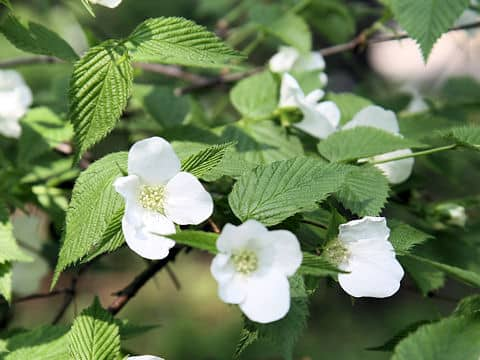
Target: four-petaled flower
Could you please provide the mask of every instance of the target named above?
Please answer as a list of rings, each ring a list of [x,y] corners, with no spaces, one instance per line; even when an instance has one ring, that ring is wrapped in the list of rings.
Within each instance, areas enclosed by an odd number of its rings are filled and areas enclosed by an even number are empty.
[[[122,228],[127,245],[134,251],[146,259],[161,259],[167,256],[170,248],[176,245],[174,241],[163,236],[176,233],[175,225],[199,224],[209,218],[213,211],[213,202],[210,195],[195,176],[187,172],[182,172],[180,161],[170,144],[161,137],[153,137],[135,143],[131,148],[128,155],[128,176],[117,178],[114,184],[116,191],[124,197],[126,203],[124,216],[122,220]]]
[[[122,1],[123,0],[90,0],[91,3],[101,5],[110,8],[114,8],[118,6]]]
[[[324,139],[337,130],[340,120],[340,111],[335,103],[331,101],[317,102],[324,96],[324,92],[320,89],[314,90],[306,96],[298,83],[290,74],[286,73],[282,76],[280,95],[279,108],[296,107],[300,109],[303,114],[303,120],[292,125],[311,135],[320,139]]]
[[[395,113],[378,106],[371,105],[364,108],[355,115],[352,120],[345,125],[342,129],[349,129],[357,127],[372,127],[380,129],[393,134],[397,136],[401,136],[397,119]],[[414,164],[414,160],[412,157],[374,165],[384,173],[390,183],[397,184],[404,182],[409,178],[412,172]],[[380,161],[402,156],[407,156],[413,152],[409,149],[398,150],[372,157],[374,161]]]
[[[359,220],[354,220],[340,226],[338,238],[326,246],[325,253],[326,257],[341,270],[346,272],[338,274],[338,280],[343,290],[353,297],[371,297],[382,298],[391,296],[397,292],[400,286],[400,282],[404,275],[404,271],[395,256],[394,248],[389,241],[390,230],[387,226],[385,218],[381,217],[365,217]]]
[[[219,253],[214,259],[211,266],[212,274],[219,284],[219,296],[225,303],[237,304],[246,316],[253,321],[261,323],[269,323],[283,318],[288,312],[290,305],[290,287],[288,278],[294,274],[302,262],[302,254],[298,240],[294,234],[285,230],[276,230],[270,231],[262,224],[254,220],[249,220],[239,226],[229,224],[225,225],[217,241],[217,246]]]
[[[17,138],[21,135],[21,127],[19,123],[20,118],[24,116],[32,102],[32,94],[30,89],[25,82],[22,77],[18,72],[11,70],[0,70],[0,133],[8,137]]]

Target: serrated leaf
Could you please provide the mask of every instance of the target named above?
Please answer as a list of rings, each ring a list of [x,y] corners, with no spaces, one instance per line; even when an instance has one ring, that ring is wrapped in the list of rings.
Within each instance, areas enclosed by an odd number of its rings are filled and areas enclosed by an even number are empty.
[[[82,312],[75,320],[69,333],[69,351],[75,360],[118,360],[120,353],[120,340],[119,327],[115,322],[112,315],[102,308],[96,297],[92,306]]]
[[[480,347],[478,341],[480,338],[480,320],[476,319],[461,317],[453,317],[442,320],[436,323],[422,326],[412,334],[403,340],[396,346],[392,360],[450,360],[454,359],[471,360],[478,360],[480,353]]]
[[[363,166],[359,167],[349,166],[344,168],[345,173],[346,172],[344,181],[340,189],[336,194],[337,197],[342,204],[354,213],[360,216],[377,216],[381,211],[387,201],[389,190],[389,185],[387,179],[380,170],[372,166]]]
[[[454,311],[452,316],[461,316],[474,317],[480,315],[480,295],[472,295],[465,298],[461,299]]]
[[[316,209],[318,203],[323,200],[330,194],[338,190],[343,181],[344,173],[335,165],[327,165],[319,160],[305,157],[275,162],[268,165],[260,166],[245,174],[238,180],[229,196],[229,203],[234,213],[240,220],[255,219],[266,225],[274,225],[299,212]]]
[[[340,111],[341,117],[340,124],[344,125],[351,120],[359,111],[368,106],[374,104],[369,100],[352,93],[328,93],[326,99],[334,102],[338,107]]]
[[[323,257],[303,252],[303,260],[301,266],[298,271],[298,274],[303,275],[322,276],[335,276],[342,272],[327,260]]]
[[[128,153],[124,152],[110,154],[95,162],[81,173],[73,189],[72,198],[67,211],[64,238],[59,255],[52,284],[54,286],[61,272],[67,267],[80,261],[95,251],[106,235],[115,233],[111,227],[124,205],[124,201],[115,191],[112,184],[116,178],[123,175],[121,169],[126,169]],[[104,245],[107,249],[109,245]]]
[[[230,48],[211,32],[189,20],[177,17],[161,17],[146,20],[137,27],[129,37],[128,44],[132,57],[136,61],[155,62],[167,64],[173,64],[189,66],[212,67],[219,66],[232,59],[241,59],[240,54]]]
[[[389,240],[392,244],[396,252],[408,252],[415,246],[421,244],[430,239],[434,237],[409,225],[400,223],[392,227],[390,236]]]
[[[326,139],[320,142],[318,146],[318,150],[322,156],[333,162],[349,161],[358,159],[367,158],[383,154],[397,150],[423,146],[415,141],[404,138],[373,127],[356,127],[356,128],[339,131],[331,135]]]
[[[0,264],[0,296],[4,296],[2,297],[10,304],[12,292],[12,268],[11,263],[7,262],[5,263]]]
[[[250,118],[259,118],[266,117],[272,114],[277,107],[278,101],[278,86],[273,76],[268,70],[259,74],[254,75],[242,80],[236,84],[230,93],[230,98],[233,105],[243,116]]]
[[[13,11],[13,9],[9,0],[0,0],[0,4],[6,6],[9,10]]]
[[[57,34],[43,26],[34,22],[30,22],[23,24],[13,14],[9,14],[0,26],[0,32],[17,48],[24,51],[36,54],[53,56],[68,61],[74,61],[78,59],[78,56],[69,44]]]
[[[22,261],[27,262],[33,260],[26,253],[21,250],[16,241],[13,234],[13,227],[11,222],[10,222],[8,210],[4,203],[0,202],[0,264],[15,261]]]
[[[462,13],[470,4],[470,0],[391,0],[391,7],[395,18],[399,23],[408,33],[413,38],[418,42],[421,48],[424,59],[427,60],[434,45],[441,35],[447,31],[452,26]]]
[[[0,355],[2,360],[63,360],[70,359],[68,351],[68,340],[67,342],[68,327],[64,326],[44,326],[31,330],[21,332],[7,338],[5,346],[8,353]]]
[[[144,334],[145,333],[158,328],[161,325],[151,325],[131,324],[128,320],[124,319],[115,319],[116,324],[119,326],[119,332],[121,340],[127,340]]]
[[[303,52],[307,52],[311,50],[312,44],[312,36],[308,25],[302,17],[290,12],[287,12],[281,17],[264,27],[265,31],[278,38],[286,44],[294,47]]]
[[[166,237],[170,238],[180,244],[207,251],[211,253],[216,254],[218,251],[216,247],[217,234],[208,232],[191,230],[186,230],[173,234]]]
[[[75,63],[70,85],[69,95],[70,101],[69,117],[74,126],[77,157],[81,156],[85,151],[105,137],[114,127],[126,106],[131,91],[133,79],[133,70],[127,50],[121,45],[114,41],[107,41],[98,46],[91,48],[80,60]]]
[[[230,142],[228,143],[211,146],[195,154],[190,156],[182,161],[182,170],[190,173],[198,177],[202,177],[209,174],[213,169],[221,163],[224,157],[225,153],[234,143]]]
[[[416,255],[410,254],[405,255],[410,258],[437,269],[442,271],[446,273],[451,277],[460,281],[468,285],[475,287],[480,287],[480,274],[472,271],[466,270],[450,265],[445,264],[428,259]]]
[[[462,127],[456,127],[446,131],[444,136],[447,138],[452,139],[461,145],[475,150],[480,151],[480,126],[466,126]]]

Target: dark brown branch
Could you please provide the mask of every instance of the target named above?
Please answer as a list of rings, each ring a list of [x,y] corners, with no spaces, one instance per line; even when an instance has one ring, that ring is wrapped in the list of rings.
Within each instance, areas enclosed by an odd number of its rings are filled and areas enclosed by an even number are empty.
[[[9,59],[0,61],[0,68],[6,68],[20,66],[28,65],[43,64],[47,64],[62,63],[62,60],[55,57],[49,56],[30,56],[28,57],[22,57],[13,59]]]
[[[108,310],[111,314],[115,315],[123,309],[126,304],[130,301],[145,284],[160,271],[164,268],[171,262],[173,262],[182,249],[181,247],[175,247],[170,250],[169,255],[164,259],[154,262],[146,269],[136,277],[126,287],[119,291],[114,293],[115,298],[108,308]]]
[[[142,69],[149,72],[158,73],[170,77],[176,78],[193,84],[200,85],[207,83],[211,79],[192,73],[188,72],[177,66],[166,65],[158,64],[144,63],[138,62],[133,64],[134,67]]]

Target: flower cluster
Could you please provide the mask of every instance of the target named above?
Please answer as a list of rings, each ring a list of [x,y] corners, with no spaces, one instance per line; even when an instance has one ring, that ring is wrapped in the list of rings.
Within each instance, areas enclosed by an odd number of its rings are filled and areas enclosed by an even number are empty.
[[[19,121],[25,114],[32,103],[32,94],[30,89],[18,72],[11,70],[0,70],[0,133],[8,137],[17,138],[21,135],[21,128]]]

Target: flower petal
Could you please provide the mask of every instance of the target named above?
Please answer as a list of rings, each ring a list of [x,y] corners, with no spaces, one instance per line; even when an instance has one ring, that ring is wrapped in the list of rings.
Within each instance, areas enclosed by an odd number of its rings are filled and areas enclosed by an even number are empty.
[[[383,109],[382,107],[372,105],[364,108],[355,115],[352,120],[345,125],[342,129],[349,129],[354,128],[360,126],[367,126],[376,128],[395,134],[399,134],[399,127],[397,119],[395,113],[391,111]]]
[[[245,298],[247,294],[248,279],[244,276],[240,274],[235,274],[230,281],[226,282],[219,283],[218,294],[221,300],[227,303],[232,304],[240,304]]]
[[[3,116],[5,115],[0,114],[0,133],[7,137],[18,139],[21,135],[22,129],[19,122],[19,117]]]
[[[282,77],[280,92],[280,97],[279,106],[280,108],[285,107],[299,107],[299,102],[305,98],[303,91],[297,81],[289,74],[285,72]]]
[[[210,269],[213,277],[218,283],[222,283],[229,282],[233,277],[236,273],[235,269],[230,260],[230,255],[222,254],[217,254],[212,261]]]
[[[295,62],[300,55],[298,51],[292,47],[281,46],[279,50],[269,61],[269,66],[271,71],[277,73],[283,73],[291,70]]]
[[[217,249],[221,252],[231,254],[234,250],[243,248],[253,239],[260,239],[267,236],[268,232],[267,228],[262,224],[255,220],[248,220],[239,226],[235,226],[231,224],[226,224],[223,228],[221,233],[217,240]]]
[[[370,217],[368,216],[358,220],[353,220],[339,226],[339,235],[338,237],[340,241],[347,245],[350,243],[361,241],[370,240],[386,241],[390,234],[390,230],[387,226],[385,217]]]
[[[115,180],[113,184],[114,188],[126,201],[135,201],[138,195],[137,193],[140,186],[140,179],[135,175],[130,175],[128,176],[120,177]]]
[[[185,172],[180,172],[167,183],[165,190],[165,202],[164,204],[166,216],[174,222],[181,225],[194,224],[198,224],[208,219],[213,212],[213,201],[211,196],[204,188],[198,179],[192,174]]]
[[[409,178],[412,173],[414,164],[414,158],[406,158],[404,159],[378,164],[374,165],[381,170],[387,178],[391,184],[397,184],[401,183],[405,181]],[[373,160],[378,161],[392,158],[410,154],[413,152],[409,149],[402,149],[373,157]]]
[[[131,147],[128,156],[128,173],[139,176],[142,181],[150,185],[160,185],[165,184],[179,172],[181,166],[180,161],[170,144],[162,138],[158,137],[153,137],[137,142]]]
[[[276,321],[282,318],[288,313],[290,306],[290,288],[288,280],[286,276],[274,271],[266,273],[254,274],[248,279],[247,295],[244,301],[239,304],[240,308],[247,317],[251,320],[260,323],[267,323]]]
[[[298,239],[292,232],[285,230],[272,230],[274,231],[269,231],[267,236],[271,239],[271,245],[269,250],[274,253],[274,260],[273,265],[277,271],[279,271],[286,276],[292,276],[297,271],[301,264],[303,256]]]
[[[318,52],[311,52],[301,56],[295,63],[293,67],[294,71],[311,71],[320,70],[320,71],[325,69],[325,61],[322,55]]]
[[[340,121],[340,112],[336,104],[330,101],[326,101],[319,104],[313,105],[306,104],[305,102],[301,103],[300,108],[304,116],[302,121],[294,124],[294,126],[311,135],[320,139],[324,139],[334,132],[335,132]]]
[[[90,0],[93,4],[97,4],[110,8],[114,8],[118,6],[122,1],[123,0]]]

